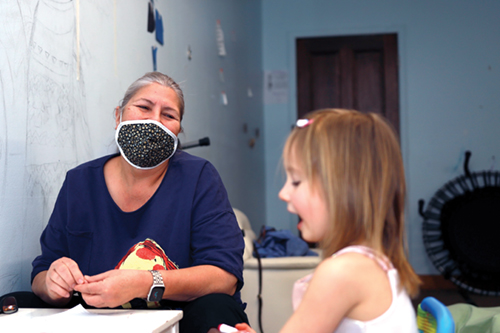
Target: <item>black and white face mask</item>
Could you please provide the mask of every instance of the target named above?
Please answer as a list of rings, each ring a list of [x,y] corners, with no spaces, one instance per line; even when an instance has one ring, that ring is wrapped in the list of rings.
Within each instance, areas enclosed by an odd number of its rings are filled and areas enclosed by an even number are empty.
[[[175,153],[179,139],[166,127],[158,121],[150,120],[132,120],[130,121],[124,121],[119,124],[116,131],[115,139],[121,154],[127,162],[137,169],[152,169],[167,161]]]

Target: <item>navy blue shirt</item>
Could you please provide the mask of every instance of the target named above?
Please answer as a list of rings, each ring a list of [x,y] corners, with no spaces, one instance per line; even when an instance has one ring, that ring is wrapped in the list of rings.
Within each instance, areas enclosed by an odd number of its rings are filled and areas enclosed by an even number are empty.
[[[239,292],[243,284],[242,274],[244,242],[225,189],[218,173],[210,162],[181,151],[170,159],[167,172],[155,194],[140,208],[133,212],[123,212],[113,200],[106,186],[103,169],[105,163],[116,155],[110,155],[85,163],[69,171],[61,189],[48,224],[41,236],[42,254],[33,261],[32,280],[38,273],[49,269],[52,262],[64,256],[71,258],[76,261],[84,275],[94,275],[113,269],[134,245],[147,239],[152,239],[163,249],[168,258],[181,268],[203,265],[214,265],[234,275],[238,280],[237,292],[234,297],[241,304]]]

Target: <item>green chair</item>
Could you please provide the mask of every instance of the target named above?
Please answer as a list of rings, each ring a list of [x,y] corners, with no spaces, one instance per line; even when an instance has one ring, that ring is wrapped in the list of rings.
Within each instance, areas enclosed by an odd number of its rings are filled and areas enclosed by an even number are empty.
[[[478,307],[464,303],[459,303],[448,306],[448,308],[454,319],[456,331],[458,333],[474,333],[478,332],[483,333],[496,333],[500,332],[500,307]]]

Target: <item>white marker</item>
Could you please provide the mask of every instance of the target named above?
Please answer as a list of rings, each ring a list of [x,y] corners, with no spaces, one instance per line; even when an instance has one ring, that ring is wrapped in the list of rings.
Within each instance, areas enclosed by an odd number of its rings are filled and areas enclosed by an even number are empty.
[[[220,324],[218,328],[218,330],[222,333],[231,333],[238,332],[238,330],[234,327],[224,324]]]

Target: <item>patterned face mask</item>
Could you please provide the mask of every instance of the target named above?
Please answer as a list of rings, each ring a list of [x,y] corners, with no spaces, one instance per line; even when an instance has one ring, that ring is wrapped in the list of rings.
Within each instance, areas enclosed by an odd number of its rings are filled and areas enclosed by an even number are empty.
[[[116,130],[115,139],[121,154],[127,162],[136,168],[141,169],[151,169],[156,167],[168,160],[175,152],[177,147],[178,141],[177,137],[167,128],[162,124],[153,120],[133,120],[121,122]]]

